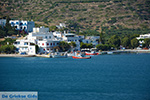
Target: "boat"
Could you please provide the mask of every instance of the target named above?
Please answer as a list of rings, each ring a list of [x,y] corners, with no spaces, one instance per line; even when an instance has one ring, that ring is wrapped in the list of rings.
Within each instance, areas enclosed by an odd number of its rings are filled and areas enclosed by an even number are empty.
[[[110,51],[111,52],[108,52],[106,53],[110,55],[114,53]]]
[[[90,56],[82,55],[78,53],[76,54],[74,54],[76,55],[71,57],[74,59],[90,59],[92,57]]]
[[[71,57],[75,55],[74,53],[67,53],[67,56],[70,57]]]
[[[56,52],[52,54],[52,58],[67,58],[67,54],[66,53],[62,53]]]
[[[80,56],[72,56],[72,58],[77,59],[90,59],[92,57],[90,56],[86,56],[84,57]]]
[[[94,52],[96,51],[92,51],[90,52],[85,52],[85,55],[98,55],[99,53]]]

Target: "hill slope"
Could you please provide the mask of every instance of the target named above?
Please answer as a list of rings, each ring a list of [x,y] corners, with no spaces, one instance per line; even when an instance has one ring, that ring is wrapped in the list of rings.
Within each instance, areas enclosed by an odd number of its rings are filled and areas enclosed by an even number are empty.
[[[137,28],[144,29],[150,29],[150,1],[148,0],[69,0],[71,1],[65,0],[1,0],[0,3],[1,6],[0,11],[0,17],[7,15],[14,19],[19,19],[28,20],[32,19],[38,24],[49,25],[47,26],[55,25],[61,22],[65,22],[66,23],[69,21],[73,21],[77,23],[81,26],[81,30],[88,29],[99,30],[99,26],[104,26],[110,29],[113,27],[120,28],[120,27],[132,29],[139,29]]]

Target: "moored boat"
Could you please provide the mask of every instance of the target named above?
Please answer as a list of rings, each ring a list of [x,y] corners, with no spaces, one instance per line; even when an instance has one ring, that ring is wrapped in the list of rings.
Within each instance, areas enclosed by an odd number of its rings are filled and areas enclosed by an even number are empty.
[[[94,52],[96,51],[92,51],[90,52],[85,52],[85,55],[98,55],[99,53]]]
[[[80,56],[72,56],[72,58],[77,59],[90,59],[92,57],[90,56],[86,56],[84,57]]]
[[[114,53],[110,51],[106,53],[110,55]]]
[[[56,53],[52,54],[52,58],[67,58],[67,54],[65,53],[54,52]]]
[[[91,57],[92,56],[87,56],[83,54],[79,53],[75,53],[74,57],[73,55],[72,58],[77,59],[90,59]]]

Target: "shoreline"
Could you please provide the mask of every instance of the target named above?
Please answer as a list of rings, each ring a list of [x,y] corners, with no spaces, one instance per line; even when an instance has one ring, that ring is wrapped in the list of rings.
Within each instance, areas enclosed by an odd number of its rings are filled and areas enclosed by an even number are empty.
[[[127,53],[150,53],[150,49],[146,50],[140,49],[142,50],[134,49],[127,49],[123,50],[117,50],[113,52],[117,52],[124,53],[122,52]]]
[[[106,52],[120,53],[150,53],[150,50],[144,50],[130,49],[126,49],[124,50],[117,50],[107,51],[103,51],[101,52],[105,52],[108,53]],[[45,57],[49,58],[51,57],[47,57],[46,55],[27,55],[13,54],[0,54],[0,57]],[[100,53],[100,52],[99,51],[99,53]]]
[[[26,55],[14,54],[0,54],[0,57],[35,57],[37,55]]]

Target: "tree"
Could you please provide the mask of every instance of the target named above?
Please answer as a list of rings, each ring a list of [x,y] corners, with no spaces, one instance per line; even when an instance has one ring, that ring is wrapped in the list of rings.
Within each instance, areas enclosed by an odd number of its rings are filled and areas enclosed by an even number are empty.
[[[11,36],[12,35],[16,34],[16,32],[14,31],[10,31],[12,30],[8,31],[7,35]]]
[[[5,27],[7,28],[11,28],[11,26],[9,22],[10,21],[10,17],[8,15],[6,18],[6,23]]]
[[[58,30],[56,26],[52,25],[54,26],[50,26],[49,29],[49,31],[54,31]]]
[[[61,43],[60,41],[58,45],[60,49],[60,50],[64,52],[65,51],[69,50],[71,48],[69,44],[67,42],[63,41],[61,41]]]
[[[103,44],[104,44],[104,36],[101,26],[99,30],[100,34],[100,37],[99,42]]]
[[[13,44],[16,40],[17,39],[6,38],[5,40],[0,42],[0,45],[6,45],[8,41],[10,43],[8,44]]]
[[[103,50],[104,51],[105,50],[106,51],[111,49],[111,46],[107,44],[99,44],[95,47],[99,50]]]
[[[81,42],[80,44],[80,48],[87,48],[86,43]]]
[[[70,41],[72,42],[68,44],[74,48],[76,47],[76,43],[72,41]]]
[[[3,38],[5,35],[5,31],[1,30],[0,31],[0,38]]]
[[[103,50],[103,44],[99,44],[95,47],[99,50]]]
[[[135,38],[131,40],[131,46],[134,48],[139,46],[139,41]]]
[[[119,47],[121,43],[120,39],[117,35],[113,35],[109,40],[109,44],[114,45],[117,49]]]
[[[0,37],[2,38],[8,35],[9,35],[9,36],[17,33],[17,32],[13,26],[12,28],[10,22],[9,24],[10,18],[8,15],[6,18],[6,23],[4,27],[2,27],[4,28],[0,27]]]
[[[80,44],[80,48],[93,48],[93,44],[89,43],[85,43],[81,42]]]
[[[17,48],[13,45],[2,45],[0,48],[0,53],[14,53],[16,49]]]
[[[121,42],[123,43],[121,43],[124,47],[128,47],[130,44],[130,39],[128,37],[124,37]]]
[[[145,40],[144,38],[144,43],[146,48],[149,48],[150,44],[150,38],[146,38]]]

